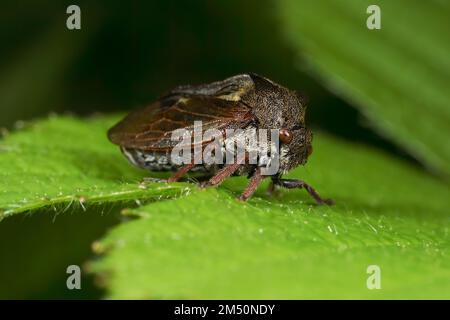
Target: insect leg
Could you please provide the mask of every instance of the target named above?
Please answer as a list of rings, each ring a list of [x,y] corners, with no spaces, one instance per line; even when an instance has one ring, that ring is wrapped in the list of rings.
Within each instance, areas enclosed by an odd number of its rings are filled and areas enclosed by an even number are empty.
[[[157,178],[153,177],[144,177],[143,180],[144,183],[167,183],[168,180],[166,179]]]
[[[167,182],[172,183],[170,182],[175,182],[178,180],[186,173],[196,165],[193,163],[190,164],[187,164],[183,166],[176,172],[170,177],[167,180]]]
[[[269,194],[270,196],[273,195],[276,189],[275,184],[271,181],[267,189],[268,196]]]
[[[209,179],[206,183],[202,184],[202,187],[206,187],[213,186],[217,185],[221,183],[227,178],[231,176],[239,167],[241,164],[237,163],[235,164],[231,164],[224,167],[217,172],[214,176]]]
[[[180,169],[167,179],[163,179],[151,177],[145,177],[144,176],[143,181],[147,183],[169,183],[178,181],[182,176],[195,166],[195,164],[188,164],[181,167],[180,168]]]
[[[256,190],[259,185],[265,177],[261,173],[259,166],[251,178],[249,183],[246,188],[241,195],[240,194],[239,200],[244,201],[246,201]]]
[[[318,204],[324,204],[331,205],[334,203],[332,199],[322,199],[312,186],[309,185],[305,182],[301,180],[289,179],[273,179],[273,183],[282,187],[290,189],[295,188],[304,188],[315,200]]]
[[[273,196],[277,194],[277,184],[274,183],[274,180],[280,179],[280,176],[278,175],[274,175],[276,176],[273,176],[267,189],[267,193],[269,196]]]
[[[273,181],[271,181],[267,189],[267,193],[270,197],[271,196],[275,195],[277,190],[276,191],[276,186]]]

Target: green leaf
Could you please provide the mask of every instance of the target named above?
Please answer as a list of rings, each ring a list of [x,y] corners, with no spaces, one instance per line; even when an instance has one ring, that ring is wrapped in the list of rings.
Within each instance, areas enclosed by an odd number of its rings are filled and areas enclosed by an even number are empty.
[[[301,66],[317,75],[330,89],[351,102],[365,113],[377,130],[393,140],[431,168],[441,173],[450,174],[450,146],[447,139],[450,134],[450,91],[448,85],[450,78],[450,43],[445,31],[450,29],[450,2],[410,0],[384,1],[349,1],[327,0],[318,1],[296,0],[283,0],[278,3],[280,18],[289,42],[302,57]],[[381,30],[369,30],[366,26],[366,21],[369,16],[365,11],[370,4],[377,4],[381,9]]]
[[[126,162],[117,147],[107,141],[106,130],[119,118],[115,117],[81,120],[69,117],[52,117],[45,121],[28,124],[24,130],[7,136],[4,140],[0,140],[0,218],[17,213],[24,212],[50,206],[55,207],[59,213],[74,206],[83,209],[88,205],[112,202],[135,202],[139,203],[138,199],[151,201],[180,195],[189,191],[189,187],[182,184],[173,185],[159,184],[142,184],[142,178],[148,174],[143,171],[135,169]]]
[[[355,144],[346,143],[319,133],[314,143],[315,150],[308,165],[292,172],[291,176],[304,179],[315,187],[324,196],[335,198],[336,205],[331,207],[315,205],[304,190],[280,190],[279,197],[269,198],[262,187],[246,204],[234,200],[248,181],[244,178],[233,178],[217,189],[198,190],[185,197],[150,204],[125,213],[137,215],[138,219],[121,224],[93,247],[102,257],[89,265],[89,269],[97,274],[104,285],[110,298],[234,298],[450,298],[448,185],[422,173],[415,167],[377,151]],[[368,265],[378,265],[381,269],[381,290],[369,290],[366,285]]]
[[[121,224],[93,246],[103,256],[89,267],[106,286],[108,297],[121,298],[346,298],[354,297],[367,298],[449,298],[450,290],[448,224],[448,185],[393,157],[360,145],[348,143],[317,133],[314,143],[314,152],[308,165],[292,172],[291,176],[305,179],[325,197],[333,197],[337,204],[332,207],[316,206],[304,190],[280,190],[279,197],[269,198],[262,187],[248,203],[237,202],[235,198],[246,185],[247,179],[243,177],[229,179],[221,188],[202,191],[192,184],[182,183],[168,185],[155,183],[143,185],[139,182],[148,174],[129,165],[116,146],[107,141],[105,131],[119,118],[114,116],[81,120],[69,117],[56,117],[26,125],[22,130],[7,136],[0,142],[0,208],[3,216],[53,207],[55,213],[80,211],[87,206],[100,214],[106,206],[116,203],[134,208],[123,212],[128,215],[137,215],[137,219]],[[368,290],[366,269],[370,264],[381,267],[381,290]],[[86,242],[71,236],[76,245],[71,246],[77,254],[76,263],[85,257]],[[70,258],[65,256],[53,263],[54,269],[65,265]],[[29,292],[37,292],[40,281],[35,281]],[[90,237],[103,228],[101,220]],[[16,295],[26,294],[27,290],[24,284]],[[61,283],[55,282],[55,292],[61,289]],[[22,250],[21,261],[26,261],[26,255]],[[32,242],[25,242],[25,246],[32,247]],[[9,266],[5,270],[10,273],[13,267]]]

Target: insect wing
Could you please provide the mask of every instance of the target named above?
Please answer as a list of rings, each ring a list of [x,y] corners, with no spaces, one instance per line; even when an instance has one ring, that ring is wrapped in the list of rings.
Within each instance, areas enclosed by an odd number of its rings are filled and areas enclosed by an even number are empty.
[[[240,127],[250,122],[252,118],[249,107],[237,101],[229,100],[218,97],[206,95],[191,95],[187,94],[184,96],[171,94],[163,98],[151,105],[145,108],[131,113],[108,132],[109,139],[114,143],[129,148],[133,148],[152,151],[167,151],[180,142],[172,139],[172,132],[177,129],[185,129],[189,132],[194,131],[194,121],[202,121],[202,132],[211,129],[223,129],[231,126]]]

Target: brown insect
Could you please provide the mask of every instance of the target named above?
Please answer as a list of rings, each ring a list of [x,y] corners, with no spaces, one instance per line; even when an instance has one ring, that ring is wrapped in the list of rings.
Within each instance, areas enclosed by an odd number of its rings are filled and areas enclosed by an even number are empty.
[[[264,129],[278,129],[279,146],[278,155],[279,166],[276,172],[270,176],[272,181],[270,191],[279,186],[286,188],[304,188],[320,204],[332,204],[332,199],[322,199],[314,189],[302,180],[282,179],[282,175],[299,165],[304,165],[312,151],[312,132],[305,127],[305,113],[306,107],[304,99],[297,94],[265,78],[255,74],[241,74],[211,84],[181,86],[177,87],[146,108],[131,113],[109,131],[108,136],[111,141],[120,146],[123,153],[131,163],[139,167],[155,171],[174,171],[174,173],[166,182],[175,182],[189,171],[200,171],[213,176],[202,186],[216,186],[232,175],[248,175],[250,182],[239,198],[246,201],[254,192],[266,176],[262,174],[263,168],[268,164],[240,162],[210,165],[196,162],[194,158],[187,164],[174,163],[171,156],[173,148],[180,142],[172,138],[173,130],[184,129],[190,132],[195,131],[194,121],[202,121],[202,133],[210,129],[216,129],[222,132],[230,129],[253,130],[260,132]],[[202,151],[211,140],[206,139],[195,141],[189,140],[190,149],[201,148]],[[225,144],[230,138],[224,134],[224,138],[220,143]]]

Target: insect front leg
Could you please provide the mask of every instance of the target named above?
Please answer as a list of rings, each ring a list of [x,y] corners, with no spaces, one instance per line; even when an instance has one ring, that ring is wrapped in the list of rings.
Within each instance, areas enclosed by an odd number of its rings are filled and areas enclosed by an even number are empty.
[[[269,196],[273,196],[274,195],[276,191],[276,187],[274,183],[272,182],[274,181],[271,181],[267,189],[267,193]]]
[[[267,194],[272,197],[272,196],[276,196],[278,194],[277,186],[274,182],[275,179],[280,179],[280,176],[278,175],[274,175],[276,176],[273,176],[267,189]]]
[[[324,204],[331,205],[335,202],[331,199],[322,199],[312,186],[301,180],[291,179],[284,179],[274,178],[272,180],[274,184],[288,189],[299,188],[304,188],[315,200],[318,204]]]

